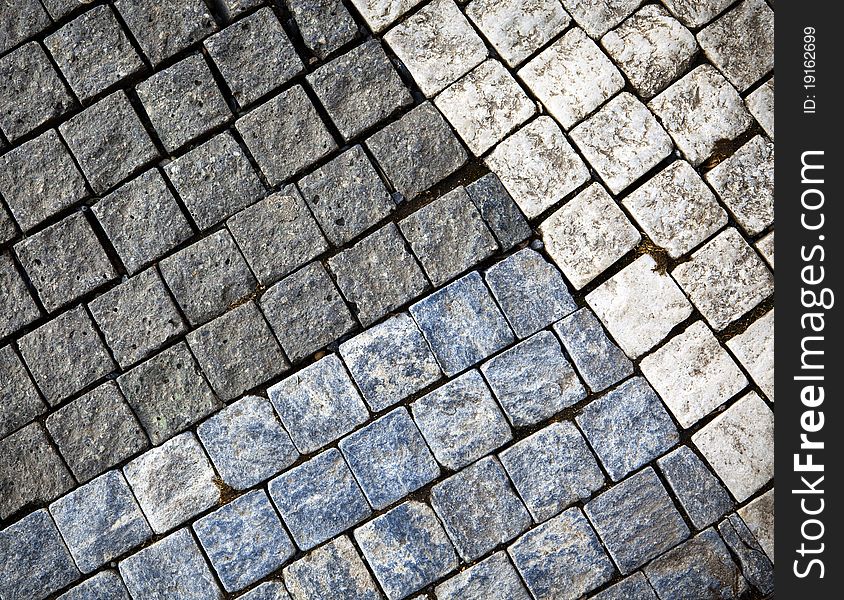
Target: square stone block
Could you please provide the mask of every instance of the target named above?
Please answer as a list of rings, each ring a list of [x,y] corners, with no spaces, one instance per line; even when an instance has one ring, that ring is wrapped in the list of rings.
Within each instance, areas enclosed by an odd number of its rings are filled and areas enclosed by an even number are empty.
[[[670,11],[675,16],[688,27],[693,28],[697,28],[709,22],[731,4],[731,0],[665,0],[663,2]]]
[[[629,600],[634,598],[638,600],[658,600],[656,594],[645,576],[640,572],[636,572],[606,589],[602,592],[592,597],[595,600]]]
[[[725,487],[697,455],[687,446],[681,446],[658,460],[659,469],[696,529],[702,529],[714,523],[735,507]]]
[[[514,600],[530,600],[531,598],[515,568],[509,559],[506,553],[502,551],[494,554],[488,558],[452,577],[435,588],[435,593],[438,600],[487,600],[491,598],[506,598]]]
[[[773,140],[774,138],[774,77],[772,77],[745,98],[745,104],[748,110],[760,125],[768,136]]]
[[[0,339],[13,333],[36,320],[40,317],[41,312],[29,292],[26,283],[17,270],[12,257],[10,253],[4,252],[0,254],[0,289],[4,290],[0,298]]]
[[[380,600],[382,596],[359,554],[347,536],[341,536],[303,557],[284,569],[284,579],[294,600],[344,600],[351,597],[357,600]]]
[[[5,383],[0,390],[0,439],[25,425],[45,412],[47,408],[37,391],[30,377],[12,346],[0,347],[0,379]]]
[[[357,37],[361,29],[341,0],[324,0],[316,4],[310,0],[288,0],[287,5],[293,16],[305,46],[319,59],[324,59],[331,54]]]
[[[238,597],[241,600],[290,600],[290,597],[284,585],[281,581],[269,580],[255,587]]]
[[[4,4],[0,9],[0,53],[4,53],[27,38],[46,28],[50,25],[50,17],[38,0],[23,0],[10,4]]]
[[[578,25],[586,31],[593,38],[599,38],[624,20],[641,4],[641,0],[561,0],[566,9]]]
[[[502,250],[509,250],[529,237],[532,231],[524,216],[495,173],[488,173],[465,187],[466,191],[501,246]]]
[[[774,311],[773,309],[753,323],[742,333],[727,341],[727,346],[750,375],[753,380],[770,401],[774,402]]]
[[[112,570],[106,570],[98,573],[59,596],[57,600],[88,600],[92,598],[104,598],[110,600],[132,600],[122,580],[116,571]]]
[[[762,256],[771,268],[773,271],[774,267],[774,231],[771,231],[756,242],[755,246],[757,250]]]
[[[390,25],[415,6],[419,4],[423,0],[350,0],[364,19],[371,30],[375,33],[381,33]]]
[[[750,502],[742,508],[738,510],[738,514],[771,560],[774,560],[774,489],[771,489]]]

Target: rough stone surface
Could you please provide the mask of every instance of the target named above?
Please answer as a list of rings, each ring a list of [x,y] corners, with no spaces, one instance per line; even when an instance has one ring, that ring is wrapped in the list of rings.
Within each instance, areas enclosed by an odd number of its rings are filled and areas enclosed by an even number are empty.
[[[0,205],[0,246],[11,240],[17,235],[18,230],[14,223],[14,222],[7,209],[2,205]]]
[[[615,384],[633,373],[633,363],[609,337],[594,314],[587,308],[582,308],[554,325],[554,330],[560,338],[566,351],[574,364],[581,378],[593,392],[600,392]]]
[[[499,144],[485,160],[490,169],[495,172],[520,209],[529,219],[533,219],[568,195],[589,179],[589,173],[587,167],[575,152],[559,128],[549,116],[541,116]]]
[[[282,517],[298,547],[304,550],[308,550],[330,539],[369,517],[372,512],[351,471],[338,450],[332,448],[272,480],[269,485],[269,492]]]
[[[172,339],[184,333],[187,329],[156,268],[150,268],[91,301],[88,306],[116,360],[125,369],[150,355]]]
[[[627,574],[689,537],[689,530],[653,469],[648,467],[596,497],[585,506],[586,513],[622,573]],[[629,517],[636,514],[636,518]]]
[[[202,324],[218,316],[250,295],[258,285],[230,234],[225,230],[221,230],[164,259],[159,265],[162,276],[188,320],[194,325]]]
[[[403,236],[407,239],[414,254],[419,260],[433,284],[439,286],[487,258],[497,250],[497,243],[463,187],[458,187],[402,220],[399,224]]]
[[[599,399],[586,406],[576,420],[612,479],[616,481],[665,452],[679,441],[677,429],[659,398],[643,378],[635,377],[620,385]]]
[[[696,28],[706,24],[731,4],[731,0],[663,0],[666,7],[682,22],[688,27]]]
[[[745,99],[746,107],[770,138],[774,140],[774,76],[765,82],[765,83],[748,95]]]
[[[128,485],[119,470],[113,470],[73,491],[50,505],[50,512],[76,564],[83,573],[90,573],[109,561],[150,539],[152,533]]]
[[[239,600],[291,600],[284,584],[280,581],[270,580],[253,588],[249,591],[239,596]]]
[[[774,309],[752,323],[743,333],[736,336],[727,342],[727,346],[750,375],[753,380],[770,401],[774,402]]]
[[[0,391],[0,439],[18,429],[46,411],[46,407],[13,347],[11,345],[0,348],[0,380],[4,381]]]
[[[548,419],[586,397],[586,391],[574,370],[564,355],[556,337],[548,331],[543,331],[498,355],[482,365],[481,370],[511,423],[518,428],[533,425]]]
[[[576,289],[582,289],[636,246],[641,239],[641,235],[614,201],[600,184],[594,183],[577,195],[549,217],[539,227],[548,253]]]
[[[210,56],[220,71],[234,99],[242,106],[249,106],[303,71],[304,67],[293,46],[278,19],[270,8],[263,8],[232,24],[222,31],[208,38],[204,44]]]
[[[126,588],[117,572],[112,570],[105,570],[93,576],[81,583],[77,585],[67,592],[58,597],[58,600],[131,600]]]
[[[100,340],[91,319],[83,307],[79,306],[64,313],[26,335],[18,341],[20,351],[36,384],[50,405],[54,406],[67,397],[74,394],[112,371],[114,365],[105,347]]]
[[[580,509],[574,507],[525,534],[507,549],[534,598],[538,600],[574,600],[610,580],[614,572],[613,565],[601,546],[597,536]]]
[[[279,422],[270,402],[266,399],[254,396],[247,396],[233,403],[197,427],[197,434],[223,482],[236,490],[244,490],[258,484],[291,465],[299,456],[288,435]]]
[[[724,487],[703,462],[688,446],[682,446],[658,460],[658,467],[676,496],[680,504],[697,529],[702,529],[716,522],[734,507],[733,503]]]
[[[12,3],[4,3],[0,8],[0,53],[4,53],[27,38],[50,25],[50,18],[41,3],[36,0],[23,0]]]
[[[114,382],[106,382],[83,396],[64,406],[46,419],[46,427],[62,455],[78,481],[83,483],[102,473],[111,467],[137,454],[148,446],[147,438],[137,420]]]
[[[320,262],[314,262],[293,273],[271,288],[261,298],[261,308],[290,360],[295,363],[340,338],[354,328],[356,324],[333,282]]]
[[[401,108],[412,103],[412,98],[377,39],[370,40],[317,69],[307,76],[307,80],[344,139],[348,140],[373,127]]]
[[[380,411],[400,401],[434,383],[443,376],[432,352],[412,318],[404,312],[369,329],[340,345],[339,352],[368,405],[374,411]]]
[[[505,552],[498,552],[474,566],[452,577],[435,588],[437,600],[487,600],[491,598],[509,598],[515,600],[530,600],[531,597],[510,560]]]
[[[523,241],[531,235],[531,229],[521,212],[497,176],[493,173],[489,173],[466,186],[466,191],[501,246],[502,250],[506,251]]]
[[[775,247],[774,238],[774,232],[771,231],[756,242],[755,247],[763,257],[773,271],[774,268],[774,251]]]
[[[341,0],[324,0],[316,3],[311,0],[287,0],[286,4],[292,13],[304,43],[317,57],[323,59],[356,38],[359,31],[359,27]]]
[[[470,562],[482,556],[497,546],[512,540],[528,528],[532,523],[530,515],[514,490],[501,464],[494,457],[486,457],[433,487],[431,491],[431,504],[443,524],[457,551],[463,560]]]
[[[399,600],[430,584],[457,567],[458,561],[451,543],[432,510],[427,505],[411,500],[374,519],[354,531],[354,537],[389,600]]]
[[[221,405],[206,382],[184,342],[180,342],[118,377],[117,381],[124,395],[136,414],[153,444],[158,445],[218,409]]]
[[[715,196],[690,164],[682,159],[674,162],[628,195],[622,203],[652,241],[667,251],[672,258],[677,258],[687,253],[727,224],[727,213],[718,203]]]
[[[628,600],[632,599],[643,600],[658,600],[657,596],[644,575],[640,572],[636,572],[600,593],[592,597],[593,600]]]
[[[25,282],[15,268],[14,261],[9,253],[3,252],[0,256],[0,289],[4,290],[0,298],[0,338],[4,337],[15,332],[39,318],[41,313],[28,290]]]
[[[584,500],[605,483],[605,479],[582,435],[570,421],[551,424],[500,453],[500,459],[534,519],[538,522],[546,521],[577,500]]]
[[[657,263],[651,255],[644,254],[586,296],[587,302],[628,356],[636,358],[663,340],[673,328],[691,315],[693,308],[672,278],[658,271]]]
[[[158,534],[164,533],[217,504],[220,499],[220,490],[216,483],[214,470],[193,433],[186,432],[157,447],[151,449],[125,466],[123,471],[142,510],[154,532]]]
[[[190,237],[193,231],[159,170],[151,169],[135,179],[117,189],[93,206],[92,210],[130,276],[136,273],[152,262],[160,258]]]
[[[355,145],[327,164],[299,181],[298,187],[331,243],[339,247],[365,231],[389,215],[395,206],[383,182],[361,146]]]
[[[421,3],[422,0],[351,0],[352,3],[370,27],[376,33],[380,33],[415,6]]]
[[[473,370],[466,373],[417,400],[411,406],[414,419],[438,461],[447,468],[457,470],[505,444],[513,437],[505,418],[479,373]]]
[[[424,334],[445,374],[451,376],[479,362],[510,344],[514,339],[512,332],[478,273],[472,272],[410,307],[410,312]]]
[[[773,456],[769,449],[773,446],[774,414],[755,392],[750,392],[692,436],[692,441],[738,501],[743,502],[768,482],[773,476]]]
[[[410,201],[460,168],[467,161],[467,154],[441,114],[430,103],[425,102],[412,110],[395,122],[391,123],[367,139],[366,145],[395,189]]]
[[[236,127],[262,171],[272,185],[280,184],[316,162],[324,158],[336,148],[335,142],[301,85],[296,85],[271,99],[237,120]]]
[[[576,23],[581,27],[593,38],[599,38],[626,18],[641,4],[641,0],[561,0],[563,4]]]
[[[389,223],[329,260],[328,265],[335,276],[339,287],[345,297],[352,304],[357,317],[363,325],[367,326],[421,294],[430,286],[414,256],[409,252],[396,224]]]
[[[268,391],[272,402],[282,421],[299,451],[306,454],[316,451],[347,433],[368,419],[369,415],[366,407],[339,358],[333,354],[321,359],[271,387]]]
[[[718,525],[718,531],[726,544],[737,558],[742,573],[749,583],[763,594],[772,594],[775,588],[774,583],[774,572],[773,565],[756,539],[738,515],[732,514]]]
[[[294,548],[264,490],[255,490],[237,499],[195,522],[193,528],[224,588],[229,592],[238,591],[268,575],[282,566],[293,553]]]
[[[678,266],[671,273],[710,325],[717,330],[721,330],[765,300],[773,291],[773,276],[762,260],[734,228],[727,228],[695,252],[689,261]]]
[[[774,490],[772,489],[750,502],[738,511],[739,515],[772,561],[774,560]]]
[[[284,578],[294,600],[345,600],[350,597],[359,600],[380,600],[382,597],[363,561],[347,536],[341,536],[293,563],[284,569]]]

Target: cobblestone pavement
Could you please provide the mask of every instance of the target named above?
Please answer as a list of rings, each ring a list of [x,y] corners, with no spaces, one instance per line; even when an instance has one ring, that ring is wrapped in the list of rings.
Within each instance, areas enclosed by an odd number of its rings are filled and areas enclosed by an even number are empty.
[[[773,593],[773,8],[764,0],[287,0],[0,0],[0,599],[270,600],[435,598],[439,600],[760,598]]]

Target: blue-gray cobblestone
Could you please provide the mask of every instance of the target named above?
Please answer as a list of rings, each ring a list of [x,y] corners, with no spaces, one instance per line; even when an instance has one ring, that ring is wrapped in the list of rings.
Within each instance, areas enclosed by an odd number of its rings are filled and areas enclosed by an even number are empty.
[[[0,391],[0,439],[28,423],[33,419],[46,411],[46,407],[13,347],[11,345],[0,348],[0,378],[4,383]]]
[[[279,581],[273,581],[272,580],[263,583],[238,597],[241,600],[290,600],[290,597],[283,583]]]
[[[594,600],[658,600],[657,596],[644,575],[640,572],[636,572],[591,598]]]
[[[98,573],[59,596],[57,600],[131,600],[131,599],[122,580],[115,570],[106,570]]]
[[[682,446],[658,460],[658,465],[660,470],[688,516],[697,529],[702,529],[714,523],[735,506],[726,489],[698,456],[687,446]]]
[[[528,238],[531,234],[531,229],[525,218],[518,207],[504,187],[499,178],[493,173],[488,173],[465,187],[469,196],[501,246],[505,251]]]
[[[488,558],[449,579],[435,588],[436,600],[488,600],[492,598],[497,598],[513,600],[530,600],[531,596],[526,589],[516,570],[505,552],[497,552]]]
[[[718,531],[724,541],[738,560],[743,575],[750,584],[764,595],[768,595],[774,593],[774,570],[773,565],[761,546],[738,514],[731,514],[718,524]]]
[[[347,536],[341,536],[313,551],[284,569],[284,577],[293,600],[345,600],[351,598],[358,600],[380,600],[382,596],[358,553]]]

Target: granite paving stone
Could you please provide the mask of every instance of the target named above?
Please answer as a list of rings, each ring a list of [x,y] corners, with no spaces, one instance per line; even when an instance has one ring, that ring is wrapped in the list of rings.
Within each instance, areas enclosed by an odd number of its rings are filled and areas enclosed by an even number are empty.
[[[708,529],[685,543],[671,550],[655,560],[644,569],[651,584],[662,599],[669,600],[679,599],[701,594],[704,590],[709,598],[741,598],[748,590],[747,582],[731,556],[726,546],[714,529]]]
[[[715,337],[704,321],[696,321],[657,350],[642,359],[640,365],[643,374],[683,428],[688,428],[744,389],[748,382],[737,365]]]
[[[254,203],[265,195],[264,186],[242,149],[230,132],[223,132],[166,165],[164,171],[184,203],[191,216],[201,229],[209,228],[242,209]]]
[[[88,10],[45,38],[44,42],[62,73],[78,98],[85,102],[143,69],[144,65],[116,18],[112,8],[106,5],[99,5]]]
[[[74,486],[73,478],[57,453],[49,443],[47,435],[40,423],[34,422],[0,440],[0,519],[6,519],[28,505],[45,503],[54,499],[66,492]],[[22,568],[21,575],[26,572],[25,566],[14,561],[0,560],[0,573],[4,564],[12,565],[13,569]],[[0,578],[0,582],[13,582],[16,577],[14,571]],[[0,548],[3,543],[3,535],[11,535],[13,527],[11,526],[0,533]],[[47,555],[46,549],[42,549],[43,553]],[[29,597],[25,593],[21,598]],[[33,547],[30,552],[37,551]],[[32,560],[38,556],[31,556]]]
[[[302,72],[304,67],[281,24],[271,8],[267,7],[233,23],[220,32],[206,39],[204,45],[223,77],[232,95],[241,107],[249,106]]]
[[[201,54],[194,54],[156,73],[136,87],[136,91],[162,143],[169,152],[173,152],[194,139],[226,123],[231,114],[224,98],[216,84],[207,63]]]
[[[399,222],[399,228],[433,284],[439,286],[492,255],[498,249],[497,242],[462,185],[433,201]]]
[[[758,255],[735,228],[730,227],[724,230],[694,253],[689,261],[678,266],[670,274],[677,281],[710,325],[720,331],[755,307],[773,292],[773,275]]]
[[[153,531],[157,534],[165,533],[217,504],[220,500],[221,492],[215,480],[216,475],[200,444],[192,432],[186,432],[146,452],[126,465],[123,469],[126,478]]]
[[[585,384],[594,392],[600,392],[619,382],[633,373],[633,364],[609,336],[593,313],[587,308],[582,308],[555,324],[553,329],[560,338],[567,353]]]
[[[115,570],[105,570],[94,575],[58,597],[58,600],[131,600],[129,595],[122,580]]]
[[[186,341],[211,385],[219,397],[225,401],[232,400],[247,391],[288,370],[289,366],[273,333],[254,301],[249,301],[206,324],[188,334]]]
[[[750,235],[756,235],[772,225],[774,220],[774,145],[761,136],[756,136],[705,175],[707,180],[744,230]]]
[[[29,37],[46,28],[50,23],[50,18],[41,3],[37,0],[23,0],[12,3],[4,3],[0,8],[0,53],[4,53]]]
[[[324,59],[328,56],[355,39],[359,32],[359,27],[341,0],[324,0],[317,2],[310,0],[287,0],[286,3],[293,16],[305,46],[319,58]]]
[[[466,186],[467,193],[501,246],[502,250],[506,251],[528,238],[531,234],[531,229],[524,216],[497,176],[493,173],[488,173]]]
[[[640,572],[636,572],[598,594],[591,597],[594,600],[628,600],[634,598],[638,600],[658,600],[657,596],[644,575]]]
[[[688,161],[696,166],[702,163],[715,151],[722,140],[735,140],[752,124],[752,118],[746,109],[739,94],[714,67],[705,64],[699,66],[655,97],[648,105],[671,136]]]
[[[460,142],[443,117],[432,104],[426,101],[366,139],[366,146],[395,189],[407,199],[411,200],[452,174],[466,163],[468,156]]]
[[[0,255],[0,289],[4,290],[0,298],[0,339],[16,332],[39,318],[41,313],[27,288],[26,284],[17,270],[12,257],[10,253],[4,252]]]
[[[307,80],[340,133],[348,141],[383,121],[398,110],[411,104],[413,99],[386,54],[379,41],[372,39],[318,68],[307,76]]]
[[[18,233],[18,230],[11,216],[6,208],[0,203],[0,245],[5,244],[16,237]]]
[[[634,470],[662,454],[678,443],[679,433],[659,398],[643,377],[633,377],[585,407],[576,420],[612,479],[618,481]]]
[[[439,477],[440,469],[405,407],[400,407],[344,438],[338,445],[369,503],[377,510],[383,509]]]
[[[372,520],[355,530],[354,536],[360,549],[389,600],[399,600],[427,586],[456,568],[458,561],[448,537],[431,508],[417,501],[409,501]]]
[[[342,454],[336,448],[331,448],[270,481],[268,490],[271,496],[298,547],[303,550],[308,550],[332,538],[369,517],[372,512]]]
[[[414,7],[422,2],[422,0],[351,0],[351,2],[365,20],[370,29],[377,33],[381,33],[389,26]]]
[[[526,589],[515,568],[505,552],[497,552],[479,563],[452,577],[435,588],[436,600],[486,600],[490,598],[510,598],[514,600],[530,600],[531,596]]]
[[[739,515],[770,559],[774,561],[774,490],[771,489],[753,500],[737,511]]]
[[[261,283],[268,285],[287,275],[328,249],[328,245],[318,225],[296,188],[290,185],[243,210],[229,219],[226,224],[251,268]]]
[[[540,522],[545,521],[576,501],[586,499],[605,484],[605,478],[583,437],[571,421],[553,423],[499,453],[501,462],[535,521]]]
[[[115,465],[135,455],[148,447],[147,438],[137,420],[114,382],[106,382],[48,416],[45,423],[50,435],[79,483],[85,483]]]
[[[118,377],[117,381],[123,394],[138,417],[153,445],[158,445],[221,407],[220,403],[201,373],[199,367],[184,342],[180,342]]]
[[[593,38],[599,38],[626,18],[641,4],[641,0],[561,0],[564,6],[575,22]]]
[[[341,536],[301,558],[284,569],[284,578],[294,600],[345,600],[350,597],[359,600],[380,600],[382,596],[357,551],[347,536]]]
[[[4,106],[0,113],[0,130],[13,141],[65,113],[75,106],[75,102],[42,48],[37,42],[29,42],[0,58],[0,105]]]
[[[290,600],[290,597],[284,585],[281,581],[269,580],[253,588],[249,591],[239,596],[239,600]]]
[[[601,38],[601,45],[619,66],[637,92],[643,98],[651,98],[689,70],[698,52],[698,48],[694,35],[673,17],[660,4],[647,4],[616,28]]]
[[[42,600],[58,590],[76,581],[80,575],[47,510],[43,509],[32,513],[0,532],[0,593],[5,600]]]
[[[325,157],[336,149],[336,143],[301,85],[297,85],[284,91],[237,120],[235,127],[271,185],[278,185]]]
[[[57,21],[78,9],[88,3],[87,0],[42,0],[42,3],[54,21]]]
[[[92,207],[93,213],[129,274],[134,274],[161,257],[192,236],[194,232],[158,169],[150,169],[106,196]]]
[[[159,267],[164,280],[187,318],[193,326],[202,324],[218,316],[250,295],[256,288],[257,282],[231,236],[226,230],[220,230],[198,241],[161,261]]]
[[[386,314],[395,310],[421,294],[429,287],[428,281],[395,224],[389,223],[328,260],[328,265],[337,280],[337,284],[344,297],[351,303],[356,316],[364,326],[369,326]]]
[[[696,454],[687,446],[681,446],[658,460],[658,465],[660,471],[696,529],[702,529],[714,523],[735,507],[723,485]]]
[[[770,450],[773,444],[774,418],[773,412],[755,392],[750,392],[735,403],[692,436],[692,441],[739,503],[747,500],[773,477],[773,456]]]
[[[727,341],[727,346],[750,375],[768,400],[774,402],[774,311],[773,309],[753,323],[742,333]]]
[[[292,274],[273,286],[261,297],[260,304],[262,310],[290,361],[296,363],[345,335],[357,325],[335,285],[321,263],[313,262]]]
[[[413,319],[406,313],[400,313],[344,342],[339,347],[340,355],[367,403],[373,411],[380,411],[406,398],[439,380],[443,376],[431,350]]]
[[[689,530],[652,467],[647,467],[608,490],[586,504],[585,511],[622,574],[628,574],[657,556],[681,542],[689,536]]]
[[[771,77],[762,85],[745,97],[745,104],[748,110],[770,138],[774,140],[774,77]]]
[[[665,338],[675,326],[687,319],[692,314],[692,306],[673,279],[660,271],[655,259],[649,254],[644,254],[638,258],[587,295],[586,301],[625,353],[635,359],[655,346]]]
[[[116,0],[114,5],[149,61],[155,66],[176,53],[194,44],[217,30],[217,26],[206,5],[202,0]]]
[[[279,422],[270,402],[266,398],[247,396],[231,404],[201,424],[197,429],[198,436],[223,482],[236,490],[245,490],[260,483],[293,464],[300,457],[288,435]]]
[[[597,536],[579,508],[574,507],[526,533],[508,548],[508,552],[534,598],[538,600],[574,600],[610,580],[615,571],[610,560],[601,546]]]
[[[663,0],[666,6],[685,26],[693,28],[697,28],[709,22],[731,4],[731,0]]]
[[[506,419],[480,374],[475,369],[454,379],[412,403],[411,408],[414,420],[439,463],[449,469],[456,470],[461,468],[504,445],[512,439],[512,433]]]
[[[773,271],[774,267],[774,251],[775,247],[774,238],[774,231],[771,231],[756,242],[755,246],[757,250],[762,256],[771,268]]]
[[[37,386],[49,404],[53,406],[111,372],[115,365],[97,333],[92,320],[83,307],[78,306],[62,314],[19,339],[18,343],[21,354]]]
[[[542,331],[491,359],[481,366],[481,370],[511,423],[516,427],[525,427],[542,422],[585,398],[586,391],[570,363],[564,355],[558,340],[551,332]]]
[[[763,594],[772,594],[775,588],[774,583],[774,572],[773,565],[766,555],[756,539],[738,515],[732,513],[718,525],[718,531],[722,539],[736,557],[740,569],[745,578],[751,586],[757,589]]]
[[[25,425],[45,412],[47,408],[36,389],[20,358],[12,346],[8,345],[0,348],[0,378],[4,383],[0,393],[0,439]]]
[[[200,551],[199,547],[187,528],[182,528],[118,563],[119,571],[133,599],[152,599],[176,597],[182,600],[220,600],[223,596],[209,567]]]
[[[15,220],[22,230],[29,230],[42,221],[88,197],[84,179],[74,163],[70,153],[59,137],[55,130],[49,130],[36,138],[12,149],[0,157],[0,190]]]
[[[727,224],[727,213],[719,204],[714,194],[690,164],[682,159],[672,163],[625,197],[622,203],[652,242],[667,251],[670,257],[678,258],[686,254]]]
[[[470,562],[480,557],[501,544],[507,543],[529,528],[532,523],[531,517],[521,500],[515,492],[501,464],[493,457],[486,457],[434,486],[431,491],[431,505],[441,520],[456,550],[464,561]]]
[[[439,94],[435,100],[435,105],[445,116],[475,156],[482,155],[536,113],[536,106],[502,64],[495,60],[487,60]]]
[[[534,219],[589,180],[589,170],[574,150],[556,123],[549,116],[540,116],[501,142],[485,159],[486,164],[499,178],[513,199],[527,218]]]
[[[466,6],[465,13],[510,67],[515,67],[547,43],[568,26],[571,20],[558,0],[474,0]],[[518,22],[517,28],[511,25]]]
[[[432,349],[446,376],[452,376],[478,363],[489,356],[509,345],[514,341],[513,333],[478,272],[472,272],[409,307],[410,312]]]
[[[594,183],[570,200],[561,208],[549,216],[539,227],[548,253],[576,289],[583,288],[634,248],[641,241],[641,234],[600,183]]]
[[[339,247],[356,237],[386,217],[396,208],[384,183],[361,146],[355,145],[325,165],[300,180],[298,186],[305,200],[331,243]]]
[[[299,451],[308,454],[320,449],[351,431],[369,418],[369,412],[337,354],[330,354],[269,388],[269,396],[285,427]]]
[[[196,521],[193,528],[224,588],[229,592],[238,591],[265,577],[282,566],[294,554],[294,548],[264,490],[254,490]]]
[[[151,267],[94,299],[88,306],[117,362],[125,369],[150,355],[167,343],[185,332],[186,328],[176,306],[156,269]]]
[[[91,573],[101,566],[150,539],[153,534],[120,470],[113,470],[74,490],[50,505],[50,512],[76,564],[83,573]]]

